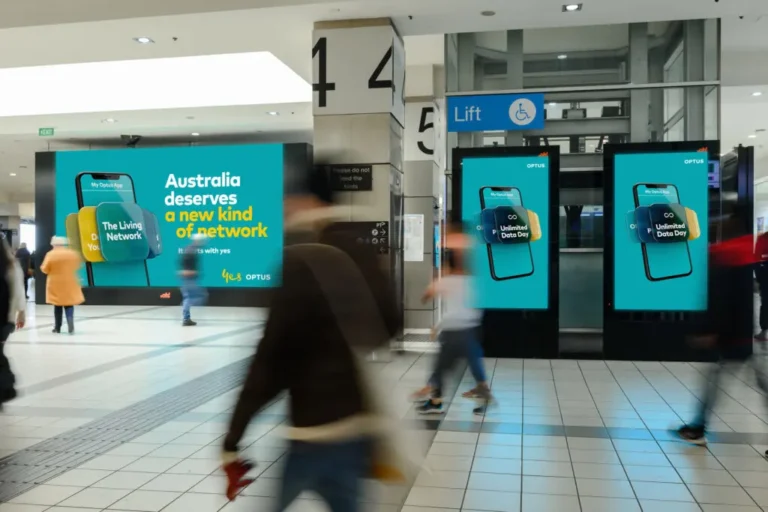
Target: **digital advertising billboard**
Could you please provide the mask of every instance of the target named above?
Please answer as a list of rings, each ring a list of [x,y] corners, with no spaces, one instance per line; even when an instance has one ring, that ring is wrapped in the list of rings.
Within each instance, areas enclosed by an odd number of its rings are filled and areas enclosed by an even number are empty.
[[[283,244],[283,189],[284,145],[263,145],[213,146],[55,152],[55,234],[68,237],[71,246],[82,254],[84,261],[81,280],[85,287],[177,287],[180,259],[193,234],[205,234],[206,242],[199,248],[202,286],[221,288],[264,288],[278,286]]]
[[[702,311],[707,310],[708,216],[708,179],[709,171],[708,152],[704,151],[676,152],[618,153],[613,156],[613,249],[614,253],[613,276],[614,310],[621,311]]]
[[[461,210],[462,222],[474,235],[471,262],[476,307],[484,309],[521,309],[544,310],[549,308],[550,248],[550,158],[545,154],[537,156],[512,156],[464,157],[462,161],[461,184]]]

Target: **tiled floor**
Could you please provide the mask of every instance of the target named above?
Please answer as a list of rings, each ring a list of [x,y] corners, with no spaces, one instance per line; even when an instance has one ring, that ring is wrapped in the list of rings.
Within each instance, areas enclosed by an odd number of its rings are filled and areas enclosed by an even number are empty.
[[[393,394],[396,411],[426,454],[424,468],[411,486],[391,487],[370,483],[365,496],[366,508],[380,512],[539,512],[548,511],[745,512],[768,511],[768,463],[762,455],[768,445],[768,413],[749,373],[728,376],[712,425],[714,442],[707,449],[676,443],[667,430],[692,417],[700,390],[704,365],[591,361],[485,360],[499,404],[482,417],[472,415],[472,403],[454,397],[444,419],[422,422],[406,399],[409,392],[424,383],[432,355],[410,352],[380,366],[398,381]],[[143,431],[143,414],[164,397],[182,395],[251,357],[262,326],[264,311],[236,309],[198,309],[198,328],[180,328],[177,308],[111,307],[78,307],[78,333],[73,336],[51,334],[52,310],[39,306],[26,330],[14,335],[7,346],[24,395],[0,413],[0,494],[23,481],[26,489],[0,505],[0,512],[161,512],[262,512],[273,506],[285,446],[276,427],[283,421],[284,402],[275,403],[265,410],[246,435],[247,455],[258,462],[257,480],[232,504],[223,497],[224,480],[218,469],[219,446],[237,390],[227,386],[220,395],[182,411]],[[61,450],[82,455],[76,464],[39,456],[43,448],[86,431],[108,432],[107,423],[133,417],[137,426],[123,429],[118,441],[94,441]],[[292,512],[327,510],[311,493],[294,504]],[[9,462],[50,469],[32,477]],[[471,384],[466,376],[458,391]]]

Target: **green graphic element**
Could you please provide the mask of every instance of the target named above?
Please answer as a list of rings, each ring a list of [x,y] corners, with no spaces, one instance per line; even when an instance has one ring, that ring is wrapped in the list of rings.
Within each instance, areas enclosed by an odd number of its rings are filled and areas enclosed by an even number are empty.
[[[96,209],[96,217],[102,254],[107,262],[122,262],[141,261],[147,259],[149,252],[149,245],[145,228],[144,212],[136,203],[100,203]]]

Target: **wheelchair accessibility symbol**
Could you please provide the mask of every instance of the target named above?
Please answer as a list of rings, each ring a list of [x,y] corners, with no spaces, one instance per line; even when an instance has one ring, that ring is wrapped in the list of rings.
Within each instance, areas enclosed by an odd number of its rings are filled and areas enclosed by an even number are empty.
[[[521,98],[514,101],[509,108],[509,115],[511,122],[519,126],[525,126],[533,122],[536,117],[537,111],[535,104],[530,100],[526,98]]]

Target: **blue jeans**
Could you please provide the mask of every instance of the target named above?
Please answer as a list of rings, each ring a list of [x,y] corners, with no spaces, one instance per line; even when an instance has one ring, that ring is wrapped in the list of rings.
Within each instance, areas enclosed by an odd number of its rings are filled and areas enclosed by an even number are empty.
[[[321,443],[291,442],[283,475],[277,508],[277,512],[283,512],[304,491],[314,491],[326,502],[332,512],[357,512],[359,508],[360,488],[360,480],[369,474],[371,443],[365,438],[351,441],[332,443]]]
[[[484,355],[482,346],[478,339],[478,329],[471,328],[466,330],[448,331],[445,336],[441,333],[439,339],[441,344],[440,353],[437,358],[435,364],[435,368],[429,380],[428,384],[434,388],[440,388],[442,379],[437,373],[445,371],[444,364],[452,365],[452,358],[466,357],[470,371],[477,384],[487,382],[487,377],[483,360]],[[441,355],[447,351],[447,359],[443,357],[441,362]],[[446,341],[451,345],[446,349],[445,345]]]
[[[191,320],[191,313],[190,311],[192,306],[199,306],[205,303],[207,299],[207,293],[205,289],[198,286],[196,279],[183,279],[181,287],[182,298],[183,320]]]

